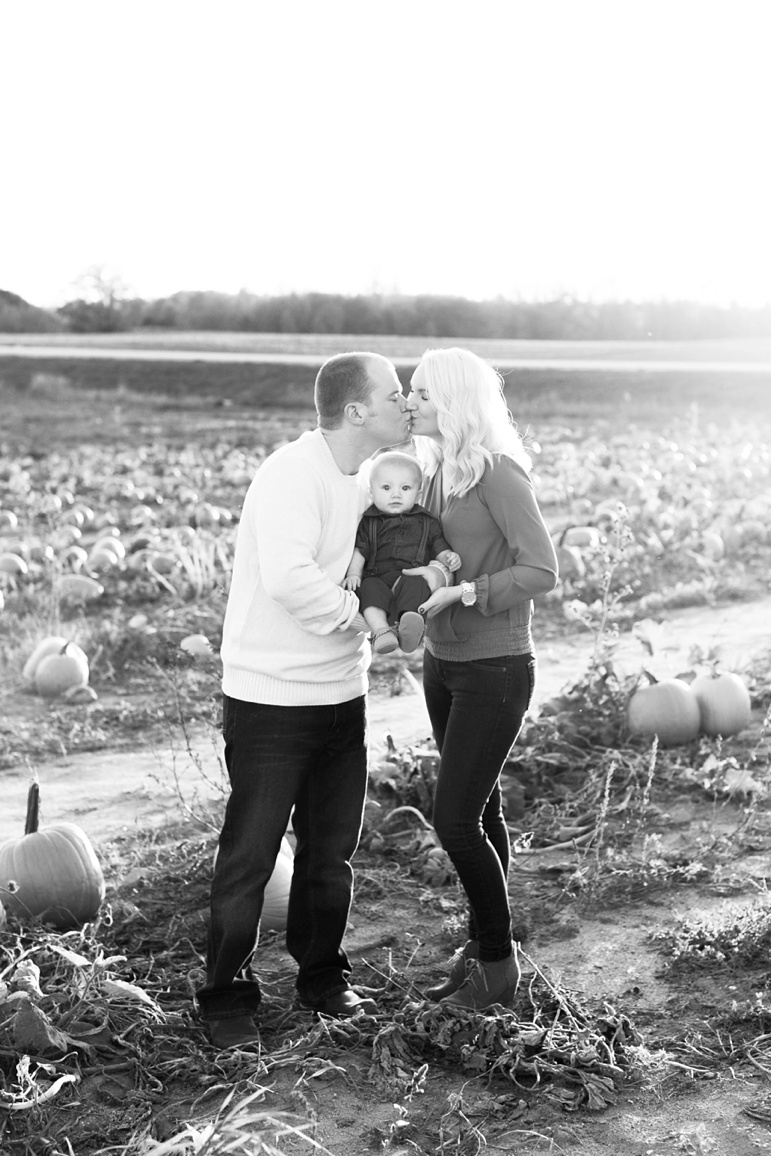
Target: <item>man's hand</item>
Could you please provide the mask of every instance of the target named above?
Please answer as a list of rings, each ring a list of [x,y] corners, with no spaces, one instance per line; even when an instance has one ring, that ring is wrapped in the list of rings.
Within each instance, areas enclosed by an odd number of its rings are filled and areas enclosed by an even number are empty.
[[[460,587],[443,587],[433,592],[419,608],[420,613],[425,615],[427,618],[431,618],[443,609],[460,601],[461,590]]]
[[[437,567],[432,567],[427,565],[410,569],[406,569],[401,572],[406,576],[413,576],[422,577],[426,582],[431,592],[438,590],[446,585],[445,578],[441,570]]]
[[[361,576],[351,574],[345,577],[342,583],[343,588],[347,590],[354,590],[358,589],[361,583]]]

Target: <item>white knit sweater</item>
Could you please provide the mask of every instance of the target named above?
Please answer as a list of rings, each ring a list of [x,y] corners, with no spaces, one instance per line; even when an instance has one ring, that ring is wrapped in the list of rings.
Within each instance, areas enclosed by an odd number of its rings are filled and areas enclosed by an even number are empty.
[[[277,450],[260,466],[247,492],[238,529],[232,578],[222,634],[223,690],[228,696],[246,701],[289,706],[320,705],[346,702],[366,692],[370,650],[364,634],[347,628],[358,610],[357,595],[340,587],[353,553],[356,529],[367,500],[366,487],[358,475],[346,476],[339,469],[320,430],[316,429]]]

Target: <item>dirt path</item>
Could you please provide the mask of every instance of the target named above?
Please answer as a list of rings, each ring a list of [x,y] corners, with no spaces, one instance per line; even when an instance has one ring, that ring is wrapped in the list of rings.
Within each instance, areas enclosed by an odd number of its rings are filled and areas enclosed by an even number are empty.
[[[447,1064],[432,1067],[423,1096],[407,1107],[413,1135],[441,1133],[441,1121],[464,1118],[480,1128],[486,1153],[552,1152],[568,1156],[664,1156],[679,1152],[699,1156],[742,1156],[771,1151],[771,1102],[766,1075],[745,1063],[735,1071],[726,1064],[700,1078],[670,1065],[650,1068],[645,1084],[622,1087],[617,1102],[603,1111],[566,1113],[547,1095],[522,1097],[520,1092]],[[630,1014],[653,1053],[661,1055],[678,1020],[692,1022],[697,1039],[712,1011],[748,996],[750,977],[735,973],[712,986],[708,975],[695,973],[690,989],[669,979],[649,932],[654,928],[671,927],[678,914],[716,911],[735,900],[729,893],[693,888],[650,895],[647,901],[609,903],[599,909],[582,910],[578,904],[549,905],[535,924],[525,957],[570,990]],[[134,833],[181,819],[183,798],[194,808],[196,795],[214,795],[222,789],[218,735],[198,731],[191,752],[170,742],[154,750],[63,757],[38,767],[46,822],[69,820],[81,824],[96,845],[112,843],[111,858],[119,857],[124,881],[131,881]],[[411,889],[360,897],[347,933],[348,948],[355,960],[368,959],[387,970],[392,954],[413,980],[435,977],[444,957],[441,924],[450,895],[413,882]],[[650,661],[635,637],[623,638],[615,660],[624,673],[652,664],[660,675],[688,669],[692,646],[713,654],[724,667],[740,670],[759,655],[771,655],[771,598],[759,602],[685,611],[666,620],[658,654]],[[364,1078],[370,1059],[361,1050],[342,1053],[321,1079],[304,1082],[307,1109],[318,1121],[317,1141],[336,1156],[361,1156],[390,1136],[393,1156],[427,1150],[413,1145],[399,1146],[393,1129],[400,1107]],[[427,739],[430,729],[419,689],[404,685],[400,694],[373,693],[370,702],[373,761],[383,756],[388,733],[399,747]],[[539,650],[540,675],[534,710],[586,669],[594,642],[589,634],[542,644]],[[26,766],[0,772],[4,800],[0,815],[0,840],[18,835],[23,824],[28,777]],[[692,794],[671,804],[667,827],[673,839],[714,828],[717,812],[709,800],[696,803]],[[760,841],[742,859],[742,871],[754,877],[760,891],[771,874],[771,823],[765,823]],[[272,1108],[297,1111],[298,1075],[292,1067],[271,1072]],[[292,969],[279,942],[265,947],[265,964],[291,984]],[[202,941],[204,912],[190,923],[190,935]],[[530,885],[512,873],[511,892],[515,904],[519,889]],[[307,1145],[287,1142],[286,1152],[307,1152]],[[740,901],[751,904],[755,894],[750,886]],[[453,1146],[452,1151],[474,1151],[470,1134],[467,1147]],[[721,821],[737,824],[736,813]]]
[[[196,732],[192,753],[180,743],[128,752],[66,755],[38,768],[43,798],[43,824],[69,820],[82,826],[96,845],[137,830],[183,817],[184,802],[195,808],[196,798],[216,797],[224,787],[220,761],[220,744],[217,734]],[[644,662],[659,675],[673,674],[689,667],[689,650],[697,644],[703,651],[713,651],[725,668],[740,670],[756,655],[771,651],[771,598],[758,602],[695,608],[674,615],[665,621],[661,650],[650,660],[638,640],[628,634],[621,639],[616,656],[618,668],[626,673],[638,669]],[[391,734],[397,746],[416,745],[431,734],[422,696],[417,689],[406,686],[399,695],[371,694],[369,708],[373,761],[384,752],[386,734]],[[593,638],[587,633],[545,643],[538,648],[539,672],[534,710],[584,671],[592,654]],[[25,765],[0,772],[3,788],[3,804],[0,810],[0,841],[19,835],[23,826],[29,772]],[[50,708],[40,700],[38,708],[43,713]],[[12,710],[12,700],[5,700],[6,710]]]

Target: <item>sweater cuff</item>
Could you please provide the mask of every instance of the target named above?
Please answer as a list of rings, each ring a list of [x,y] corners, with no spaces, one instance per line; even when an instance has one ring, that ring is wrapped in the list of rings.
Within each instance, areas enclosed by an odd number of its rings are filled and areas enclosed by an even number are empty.
[[[476,585],[477,599],[475,604],[480,613],[484,615],[488,614],[489,588],[489,575],[485,574],[473,579]]]
[[[440,570],[444,577],[445,582],[445,586],[451,586],[453,583],[453,576],[451,571],[445,564],[435,558],[434,560],[429,561],[428,566]]]
[[[346,631],[351,628],[359,629],[358,625],[353,621],[359,616],[360,606],[358,596],[352,591],[344,591],[350,598],[349,612],[343,622],[336,628],[340,631]]]

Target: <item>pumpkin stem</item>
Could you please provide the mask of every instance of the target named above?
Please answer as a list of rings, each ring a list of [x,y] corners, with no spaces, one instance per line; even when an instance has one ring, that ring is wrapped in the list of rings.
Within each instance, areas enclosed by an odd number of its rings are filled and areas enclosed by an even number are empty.
[[[647,678],[649,685],[653,685],[657,684],[659,680],[647,669],[643,668],[642,674]]]
[[[27,809],[25,827],[25,835],[37,832],[39,819],[40,787],[38,782],[33,782],[29,787],[27,803]]]

